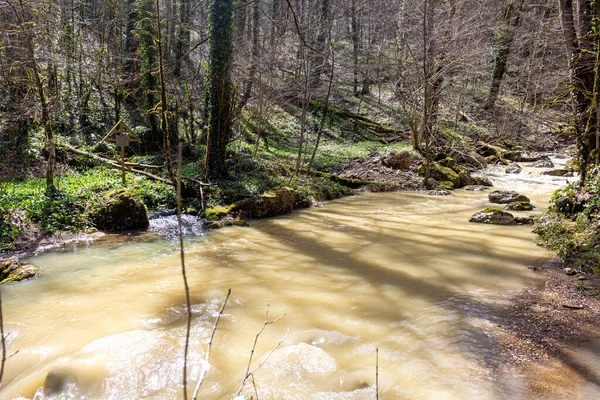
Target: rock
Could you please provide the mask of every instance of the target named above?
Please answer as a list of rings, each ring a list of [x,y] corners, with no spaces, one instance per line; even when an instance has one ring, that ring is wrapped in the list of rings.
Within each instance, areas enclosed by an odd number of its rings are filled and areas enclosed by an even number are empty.
[[[469,222],[489,224],[504,225],[516,225],[515,217],[511,214],[502,210],[494,208],[488,208],[474,214],[469,221]]]
[[[437,190],[446,190],[446,191],[455,189],[454,188],[454,184],[452,182],[448,181],[441,181],[443,182],[438,182],[437,186]]]
[[[516,162],[522,161],[522,152],[517,150],[512,150],[514,151],[507,151],[501,155],[506,159],[507,160],[508,160]]]
[[[530,199],[525,196],[513,191],[494,191],[489,194],[489,200],[491,203],[502,204],[507,204],[515,202],[525,202],[529,203]]]
[[[542,175],[555,176],[560,176],[569,177],[573,176],[573,173],[571,171],[564,169],[556,169],[554,170],[546,171],[542,172]]]
[[[502,150],[498,147],[489,144],[482,141],[478,141],[475,148],[477,152],[478,153],[487,159],[489,157],[495,157],[499,156],[502,152]]]
[[[100,196],[99,204],[88,205],[87,213],[90,220],[94,223],[95,227],[101,230],[110,231],[114,232],[127,230],[147,228],[149,225],[148,213],[145,205],[141,199],[135,194],[129,190],[125,189],[108,192]]]
[[[577,271],[575,269],[571,268],[568,267],[563,270],[566,275],[571,276],[576,275],[577,273]]]
[[[459,175],[450,168],[442,165],[438,163],[432,163],[430,170],[430,177],[438,181],[448,181],[452,183],[455,188],[460,186],[460,179]],[[426,170],[426,164],[424,163],[419,167],[418,172],[421,176],[425,176]]]
[[[513,163],[506,168],[505,172],[508,174],[517,174],[521,172],[522,171],[522,167],[519,164]]]
[[[311,207],[312,203],[310,199],[306,196],[300,193],[295,193],[295,198],[293,206],[293,209],[300,209],[307,208]]]
[[[527,217],[515,217],[515,221],[517,225],[534,225],[534,218],[533,216],[529,216]]]
[[[13,281],[20,281],[25,280],[39,276],[40,270],[32,265],[24,263],[15,257],[13,257],[5,260],[0,260],[0,284]]]
[[[480,191],[487,190],[488,188],[488,187],[480,185],[470,185],[463,188],[468,191]]]
[[[534,207],[531,203],[527,202],[517,201],[518,202],[513,202],[504,207],[504,210],[509,211],[530,211],[534,209]]]
[[[257,218],[263,218],[290,213],[292,211],[295,199],[294,191],[287,187],[283,187],[266,192],[260,196],[258,198],[255,202],[252,209],[252,217]]]
[[[447,196],[451,195],[450,191],[443,189],[441,190],[436,190],[430,191],[429,190],[428,195],[439,196]]]
[[[489,187],[493,187],[493,185],[487,177],[473,176],[472,175],[470,185],[481,186]]]
[[[409,152],[405,151],[399,152],[393,151],[381,157],[382,163],[387,167],[396,170],[400,169],[405,170],[409,169],[411,165],[412,160],[412,156]]]
[[[544,158],[531,163],[527,166],[537,168],[554,168],[554,165],[552,161],[548,158]]]

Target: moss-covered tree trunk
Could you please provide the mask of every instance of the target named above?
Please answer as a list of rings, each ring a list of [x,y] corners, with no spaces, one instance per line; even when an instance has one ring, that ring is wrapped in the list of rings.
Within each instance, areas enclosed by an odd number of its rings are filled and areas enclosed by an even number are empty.
[[[213,0],[210,11],[209,46],[209,91],[208,96],[209,130],[206,154],[205,174],[207,179],[212,180],[224,178],[227,174],[225,163],[226,159],[226,147],[230,136],[232,111],[231,74],[233,55],[233,0]]]
[[[573,122],[578,150],[579,160],[580,184],[582,188],[585,183],[587,170],[590,160],[590,154],[596,147],[595,131],[596,127],[596,111],[592,105],[592,92],[597,96],[597,92],[594,88],[594,52],[594,48],[592,26],[592,22],[598,15],[598,7],[593,0],[582,0],[578,8],[579,14],[577,19],[574,18],[574,10],[572,0],[559,0],[562,27],[569,62],[571,91],[571,101],[573,113]]]

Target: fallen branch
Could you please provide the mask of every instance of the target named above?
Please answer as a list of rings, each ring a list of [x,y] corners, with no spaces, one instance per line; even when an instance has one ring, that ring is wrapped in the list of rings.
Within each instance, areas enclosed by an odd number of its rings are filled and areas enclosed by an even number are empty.
[[[118,169],[122,169],[121,164],[115,161],[86,152],[66,144],[62,143],[58,146],[63,148],[76,154],[87,156],[93,159],[101,162],[111,166]],[[145,168],[149,167],[142,164],[125,163],[125,171],[136,174],[144,176],[153,180],[161,182],[173,186],[177,186],[173,182],[169,180],[147,172],[131,168],[130,165],[140,166],[140,168]],[[193,178],[182,176],[182,179],[186,180],[191,181],[201,186],[210,186],[210,184],[204,183]]]
[[[210,339],[205,356],[205,363],[208,364],[211,349],[215,334],[220,318],[223,313],[227,303],[229,297],[231,293],[231,289],[229,289],[225,299],[217,317],[214,324]],[[205,377],[208,370],[208,366],[203,369],[200,377],[197,384],[193,395],[193,399],[196,400],[202,383],[203,383]]]

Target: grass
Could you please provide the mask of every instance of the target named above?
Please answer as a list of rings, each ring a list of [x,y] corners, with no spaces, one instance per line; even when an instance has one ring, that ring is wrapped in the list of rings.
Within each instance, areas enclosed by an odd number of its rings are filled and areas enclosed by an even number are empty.
[[[40,178],[29,179],[21,182],[0,182],[0,209],[3,210],[0,216],[0,242],[8,246],[15,236],[24,227],[13,221],[10,214],[23,213],[26,222],[33,222],[46,232],[67,231],[77,231],[86,229],[91,225],[86,217],[86,210],[90,203],[96,202],[101,194],[108,191],[122,188],[120,172],[112,169],[96,168],[81,172],[75,171],[56,177],[56,183],[57,192],[47,194],[45,181]],[[173,208],[175,204],[175,196],[173,188],[165,184],[129,175],[127,187],[142,198],[149,208]]]

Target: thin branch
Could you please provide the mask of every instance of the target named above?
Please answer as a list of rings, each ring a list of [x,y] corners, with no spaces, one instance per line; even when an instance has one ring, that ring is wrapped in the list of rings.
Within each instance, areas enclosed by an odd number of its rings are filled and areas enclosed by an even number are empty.
[[[289,334],[290,330],[288,328],[286,333],[277,345],[270,351],[262,362],[254,370],[250,371],[252,361],[256,348],[259,337],[267,326],[275,323],[282,319],[286,315],[285,313],[276,319],[271,321],[268,320],[269,309],[269,305],[267,305],[264,322],[257,334],[251,351],[247,367],[245,376],[242,382],[241,386],[236,394],[238,397],[245,386],[247,381],[257,370],[263,366],[273,352],[278,349],[285,340]]]
[[[3,322],[2,304],[2,300],[1,296],[2,290],[0,290],[0,332],[1,340],[0,338],[2,349],[2,356],[0,368],[0,387],[1,385],[2,379],[4,371],[4,369],[7,357],[6,356],[6,347]]]
[[[375,385],[376,393],[376,400],[380,399],[379,398],[379,350],[377,347],[376,352],[376,381]]]
[[[177,177],[177,217],[179,234],[181,265],[181,271],[183,279],[186,299],[187,315],[186,336],[184,350],[183,381],[183,394],[184,400],[187,400],[187,361],[189,346],[191,326],[192,316],[190,294],[185,265],[185,256],[183,236],[183,227],[181,215],[182,214],[181,199],[181,195],[182,179],[181,175],[182,167],[182,138],[180,138],[178,145],[178,153],[179,153]]]
[[[214,338],[216,330],[217,330],[218,324],[226,306],[229,297],[231,293],[231,287],[228,292],[214,324],[210,339],[205,356],[205,363],[208,364],[209,359],[212,345]],[[195,389],[193,396],[193,400],[196,400],[202,383],[203,383],[205,377],[208,370],[208,365],[202,372]]]

